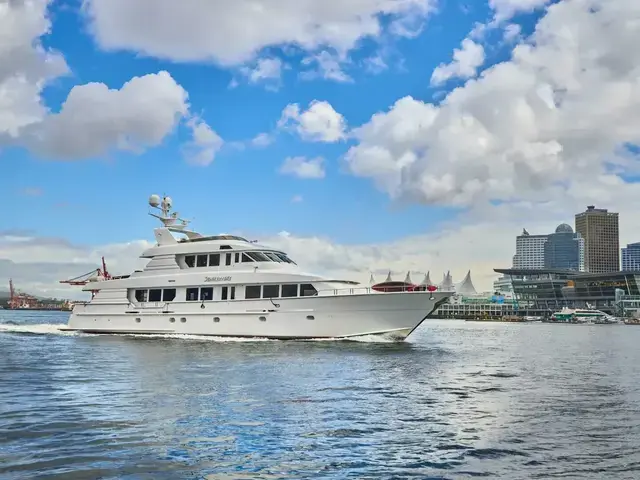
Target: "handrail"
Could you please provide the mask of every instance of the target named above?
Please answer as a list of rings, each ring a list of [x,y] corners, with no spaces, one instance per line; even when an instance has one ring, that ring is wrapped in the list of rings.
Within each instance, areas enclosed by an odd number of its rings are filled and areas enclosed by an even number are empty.
[[[369,287],[358,287],[354,288],[334,289],[318,289],[318,296],[335,295],[355,295],[372,294],[395,293],[425,293],[425,290],[419,290],[414,287],[381,287],[380,289],[376,289]]]

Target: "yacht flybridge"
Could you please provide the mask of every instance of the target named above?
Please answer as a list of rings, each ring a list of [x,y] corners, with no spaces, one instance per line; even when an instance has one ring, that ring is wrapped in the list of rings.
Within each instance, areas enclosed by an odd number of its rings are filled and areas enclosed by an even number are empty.
[[[144,269],[125,276],[98,275],[82,289],[93,293],[90,302],[75,304],[66,329],[94,333],[179,334],[243,337],[261,337],[281,339],[344,338],[366,335],[379,335],[400,341],[405,339],[426,317],[451,296],[451,292],[429,291],[379,292],[353,281],[328,278],[303,271],[285,252],[232,235],[204,236],[187,228],[189,223],[172,210],[172,198],[152,195],[148,204],[159,213],[149,212],[163,224],[154,230],[156,245],[143,252],[141,257],[150,259]]]

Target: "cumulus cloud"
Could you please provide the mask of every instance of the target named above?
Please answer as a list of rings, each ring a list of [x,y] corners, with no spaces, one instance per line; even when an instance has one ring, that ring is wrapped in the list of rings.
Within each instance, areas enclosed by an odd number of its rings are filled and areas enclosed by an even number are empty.
[[[277,89],[280,85],[282,70],[286,67],[280,58],[259,58],[252,66],[242,66],[240,69],[240,73],[247,78],[248,82],[252,84],[265,84],[271,89]]]
[[[283,174],[295,176],[304,179],[320,179],[325,177],[324,160],[322,157],[318,157],[310,159],[305,159],[307,158],[299,156],[297,157],[287,157],[278,171]]]
[[[12,1],[0,1],[0,144],[16,138],[23,127],[40,121],[46,113],[46,107],[42,104],[40,94],[45,85],[52,79],[66,73],[68,68],[63,57],[56,52],[43,47],[40,41],[40,37],[50,32],[51,25],[47,12],[48,0],[31,0],[22,2]]]
[[[270,134],[266,133],[260,133],[254,137],[251,141],[250,144],[256,147],[265,147],[273,143],[274,139]]]
[[[300,62],[304,66],[315,66],[316,69],[307,70],[300,73],[300,78],[309,80],[317,78],[322,78],[326,80],[331,80],[342,83],[353,82],[353,79],[343,71],[341,63],[345,62],[345,58],[341,58],[326,51],[322,51],[317,54],[305,58]]]
[[[640,144],[640,53],[634,46],[640,36],[640,5],[624,0],[565,0],[549,7],[530,38],[515,47],[511,59],[487,69],[481,76],[450,92],[438,106],[409,97],[398,100],[388,111],[375,114],[370,121],[351,132],[359,142],[346,153],[345,161],[352,174],[370,178],[390,196],[430,204],[444,204],[465,207],[476,203],[556,200],[562,203],[568,196],[599,199],[595,193],[610,184],[624,184],[624,174],[638,171],[637,157],[624,146]]]
[[[49,158],[76,159],[106,155],[110,149],[135,150],[158,145],[175,127],[178,121],[188,113],[187,93],[165,70],[158,73],[133,78],[118,89],[111,89],[102,83],[91,83],[74,87],[70,92],[59,113],[46,115],[41,122],[30,125],[24,132],[23,143],[36,154]]]
[[[290,104],[285,107],[278,123],[278,127],[285,129],[291,128],[295,131],[305,140],[330,143],[344,139],[347,127],[345,118],[340,114],[326,101],[313,100],[306,111],[301,111],[299,104]]]
[[[251,61],[265,47],[293,45],[306,51],[314,51],[329,47],[343,53],[351,50],[363,37],[380,37],[385,31],[382,15],[388,20],[419,24],[433,9],[434,0],[361,0],[355,1],[327,0],[320,2],[313,0],[282,0],[277,2],[266,0],[219,2],[207,0],[192,0],[186,3],[169,0],[85,0],[86,10],[91,23],[91,28],[98,42],[103,48],[116,50],[121,49],[133,50],[152,56],[179,61],[214,61],[224,65],[236,65]]]
[[[470,39],[466,38],[462,42],[461,48],[454,50],[452,63],[446,64],[442,64],[435,68],[432,75],[431,80],[432,85],[439,85],[452,78],[461,78],[465,79],[475,76],[478,68],[484,63],[485,59],[484,47]]]
[[[22,0],[18,1],[0,1],[0,146],[21,146],[42,157],[69,160],[102,156],[114,150],[140,151],[158,145],[172,132],[179,121],[190,118],[187,92],[165,71],[133,78],[119,88],[110,88],[105,84],[96,82],[73,87],[58,112],[50,112],[42,100],[41,93],[48,82],[69,71],[62,55],[44,47],[40,38],[49,33],[51,25],[48,15],[49,0]],[[211,161],[220,141],[218,137],[203,146],[198,158],[200,162]],[[201,143],[206,132],[194,130],[194,144]]]
[[[494,22],[501,22],[510,19],[515,15],[521,13],[532,12],[550,3],[553,0],[489,0],[489,6],[495,11]]]
[[[206,166],[212,163],[216,154],[220,149],[224,143],[222,138],[205,122],[201,119],[197,117],[193,117],[187,122],[187,126],[192,130],[192,141],[186,145],[187,153],[187,161],[193,165]]]

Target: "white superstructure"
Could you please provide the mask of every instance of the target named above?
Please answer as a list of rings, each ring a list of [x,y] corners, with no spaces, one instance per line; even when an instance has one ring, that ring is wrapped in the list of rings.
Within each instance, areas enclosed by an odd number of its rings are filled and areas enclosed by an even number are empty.
[[[402,341],[432,312],[453,293],[436,291],[378,292],[353,281],[333,279],[305,272],[284,252],[231,235],[204,236],[187,228],[188,222],[171,212],[172,200],[152,195],[149,200],[151,206],[161,211],[161,215],[149,213],[163,223],[154,231],[157,244],[143,252],[141,256],[150,260],[144,269],[122,277],[101,278],[86,285],[83,290],[94,292],[90,303],[75,303],[67,329],[96,333],[159,333],[246,337],[289,338],[341,338],[365,335],[382,335]]]

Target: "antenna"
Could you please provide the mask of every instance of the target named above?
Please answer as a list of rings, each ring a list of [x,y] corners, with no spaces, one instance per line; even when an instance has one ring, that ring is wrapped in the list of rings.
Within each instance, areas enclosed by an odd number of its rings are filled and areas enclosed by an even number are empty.
[[[159,219],[165,227],[169,227],[175,230],[183,230],[191,221],[180,218],[178,212],[172,212],[171,210],[173,206],[173,200],[168,196],[164,195],[161,200],[160,195],[154,194],[149,197],[148,202],[149,206],[161,212],[161,215],[150,212],[148,213],[152,216]]]

